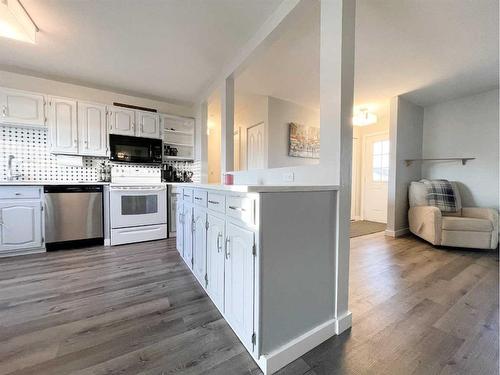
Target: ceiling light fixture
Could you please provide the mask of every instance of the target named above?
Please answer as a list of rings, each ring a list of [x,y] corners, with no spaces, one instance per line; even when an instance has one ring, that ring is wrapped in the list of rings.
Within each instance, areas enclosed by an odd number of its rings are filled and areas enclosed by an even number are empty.
[[[34,22],[24,7],[19,0],[0,0],[0,36],[21,41],[32,43],[36,43],[36,34],[39,30],[39,29]]]
[[[365,126],[373,124],[377,122],[377,116],[373,113],[371,113],[365,108],[359,110],[357,114],[353,116],[352,121],[354,126]]]

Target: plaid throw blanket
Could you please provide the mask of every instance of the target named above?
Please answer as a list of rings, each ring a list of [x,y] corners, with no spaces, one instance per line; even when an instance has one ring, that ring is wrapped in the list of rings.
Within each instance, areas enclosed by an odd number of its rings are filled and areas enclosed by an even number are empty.
[[[443,212],[457,212],[457,207],[455,194],[451,184],[448,180],[427,180],[423,179],[425,180],[420,180],[427,186],[427,197],[428,205],[437,207]]]

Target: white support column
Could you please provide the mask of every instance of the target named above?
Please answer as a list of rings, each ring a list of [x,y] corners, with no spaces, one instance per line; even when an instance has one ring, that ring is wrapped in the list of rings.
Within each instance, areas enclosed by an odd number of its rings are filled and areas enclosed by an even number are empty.
[[[234,79],[231,77],[227,77],[223,85],[221,92],[221,174],[234,170]]]
[[[199,131],[200,133],[198,138],[200,146],[200,157],[201,179],[201,183],[208,183],[208,137],[207,132],[208,124],[207,126],[208,118],[208,105],[207,100],[201,103],[199,110],[199,116],[200,124]]]
[[[335,252],[335,262],[336,280],[334,301],[335,317],[338,322],[336,329],[338,334],[351,327],[351,314],[348,309],[349,258],[350,244],[349,232],[350,226],[351,182],[352,156],[352,126],[351,122],[353,101],[354,67],[355,0],[321,0],[321,49],[320,53],[321,63],[320,79],[321,121],[321,137],[328,135],[326,142],[333,143],[330,150],[321,149],[321,164],[328,168],[337,169],[340,188],[338,195],[337,208],[337,236]]]

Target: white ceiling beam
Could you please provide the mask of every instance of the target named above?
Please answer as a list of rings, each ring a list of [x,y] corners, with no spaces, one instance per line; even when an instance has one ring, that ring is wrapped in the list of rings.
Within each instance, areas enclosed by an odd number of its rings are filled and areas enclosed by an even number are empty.
[[[297,5],[302,0],[284,0],[276,10],[264,23],[253,36],[240,50],[236,57],[223,67],[220,72],[202,91],[195,102],[195,106],[199,106],[202,102],[207,100],[212,93],[223,85],[226,78],[230,77],[239,72],[248,64],[248,61],[251,56],[258,48],[264,46],[271,41],[267,39],[273,31],[277,28],[286,17]]]

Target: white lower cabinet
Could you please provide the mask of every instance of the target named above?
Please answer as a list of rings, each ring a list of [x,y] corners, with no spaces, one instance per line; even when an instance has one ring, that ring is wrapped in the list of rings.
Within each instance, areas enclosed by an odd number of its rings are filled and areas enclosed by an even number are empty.
[[[41,203],[38,201],[7,201],[5,202],[0,202],[0,227],[1,232],[0,243],[0,251],[4,251],[31,248],[42,247],[42,236]]]
[[[183,241],[184,235],[183,237],[184,232],[183,215],[184,214],[183,209],[183,204],[182,200],[178,199],[176,203],[176,245],[177,249],[182,257],[183,257]]]
[[[245,221],[230,215],[226,214],[224,202],[230,198],[219,195],[219,204],[215,205],[213,195],[201,190],[184,188],[183,193],[178,195],[183,201],[177,205],[177,247],[184,260],[200,283],[204,287],[211,298],[245,346],[250,352],[254,352],[255,344],[254,308],[255,290],[255,229],[250,228]],[[207,196],[211,199],[202,199]],[[236,201],[235,205],[240,204]]]
[[[193,242],[192,246],[193,252],[192,257],[193,271],[199,282],[206,287],[207,286],[208,276],[206,273],[206,263],[207,241],[207,214],[205,209],[200,207],[195,206],[193,210]]]
[[[0,256],[38,251],[44,251],[43,229],[42,206],[42,191],[41,187],[29,187],[8,186],[4,187],[0,187]]]
[[[208,213],[207,218],[208,225],[207,234],[207,249],[206,253],[207,263],[207,277],[208,283],[207,288],[207,292],[220,311],[224,311],[224,262],[225,220],[213,214]]]
[[[193,264],[192,252],[193,250],[193,205],[185,202],[183,205],[183,256],[184,260],[192,270]]]
[[[254,312],[254,232],[242,228],[230,222],[226,222],[226,229],[225,263],[224,268],[224,312],[228,321],[245,346],[253,349],[252,337],[254,330],[254,322],[253,318]]]

